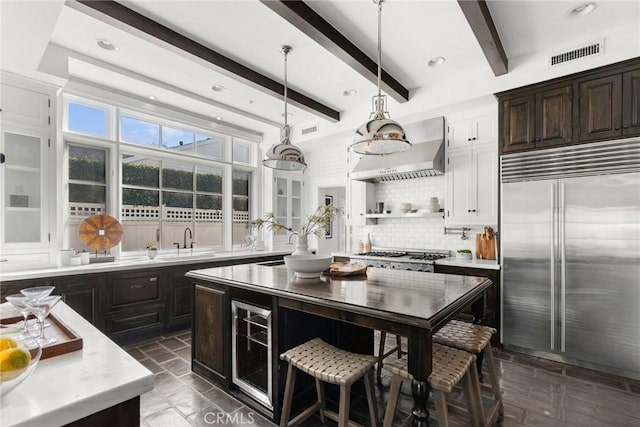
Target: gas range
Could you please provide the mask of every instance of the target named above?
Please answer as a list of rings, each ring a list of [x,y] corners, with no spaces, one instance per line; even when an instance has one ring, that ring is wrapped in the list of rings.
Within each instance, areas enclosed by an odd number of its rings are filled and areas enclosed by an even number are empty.
[[[374,248],[369,252],[357,253],[350,256],[351,261],[358,261],[370,267],[386,268],[404,270],[427,272],[433,272],[435,260],[450,257],[450,251],[438,250],[396,249]]]

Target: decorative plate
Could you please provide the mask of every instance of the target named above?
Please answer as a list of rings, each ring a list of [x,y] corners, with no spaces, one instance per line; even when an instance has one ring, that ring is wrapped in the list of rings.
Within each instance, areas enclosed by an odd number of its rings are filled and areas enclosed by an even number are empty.
[[[80,239],[84,245],[94,250],[107,250],[115,246],[121,241],[123,234],[123,230],[121,225],[118,220],[108,215],[95,215],[85,219],[79,226],[79,235]]]

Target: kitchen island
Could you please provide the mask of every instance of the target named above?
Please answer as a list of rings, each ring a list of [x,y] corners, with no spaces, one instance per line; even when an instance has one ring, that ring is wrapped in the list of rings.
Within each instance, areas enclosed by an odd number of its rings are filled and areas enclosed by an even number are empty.
[[[478,277],[438,274],[370,268],[365,276],[349,278],[323,276],[317,279],[298,279],[283,266],[270,266],[253,264],[197,270],[186,274],[193,279],[196,288],[193,327],[193,369],[216,381],[224,388],[237,395],[238,388],[234,384],[238,378],[233,356],[238,349],[232,345],[232,323],[238,319],[231,310],[234,300],[255,304],[270,312],[273,330],[269,330],[270,342],[264,343],[274,350],[268,356],[267,375],[274,380],[267,385],[268,406],[275,421],[279,421],[283,382],[278,380],[279,364],[278,355],[300,342],[312,337],[315,331],[337,330],[335,345],[350,344],[348,350],[354,351],[353,342],[369,342],[358,335],[377,329],[408,337],[408,368],[414,379],[412,384],[414,425],[427,426],[429,415],[426,404],[430,388],[426,380],[431,372],[431,337],[433,333],[466,307],[472,304],[475,317],[482,318],[484,291],[492,284],[489,279]],[[372,345],[366,345],[359,351],[372,353]],[[255,400],[253,406],[259,410],[261,405]]]
[[[139,422],[140,395],[154,389],[154,378],[152,373],[64,303],[60,301],[51,312],[83,339],[83,349],[41,360],[32,375],[8,394],[0,397],[0,426],[31,426],[90,425],[137,426]],[[6,305],[2,304],[4,314]]]

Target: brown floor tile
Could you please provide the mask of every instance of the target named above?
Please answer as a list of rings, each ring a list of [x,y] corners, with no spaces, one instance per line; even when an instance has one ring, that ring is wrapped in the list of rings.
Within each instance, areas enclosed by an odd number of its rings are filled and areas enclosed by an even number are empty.
[[[137,360],[139,361],[144,359],[147,358],[146,354],[144,353],[139,349],[134,347],[126,350],[127,352],[128,353]]]
[[[150,427],[191,427],[191,424],[175,409],[170,407],[149,416],[144,420],[146,424]]]
[[[159,347],[144,352],[149,358],[153,359],[157,363],[162,363],[172,359],[174,359],[178,357],[172,352],[163,347]]]
[[[185,347],[185,343],[182,341],[174,337],[171,337],[158,341],[159,344],[165,347],[170,350],[174,350]]]
[[[213,385],[198,375],[192,372],[186,374],[179,377],[179,380],[192,389],[200,393],[205,392],[213,388]]]
[[[142,343],[140,343],[137,347],[141,350],[145,352],[149,350],[160,348],[160,346],[155,339],[154,341],[150,341]]]
[[[159,365],[152,360],[150,359],[144,359],[139,362],[153,373],[156,374],[164,371],[164,369]]]
[[[163,395],[154,390],[148,392],[141,395],[140,404],[140,414],[141,418],[145,418],[157,412],[159,412],[171,406],[169,402],[165,399]]]
[[[167,400],[186,417],[197,412],[202,408],[207,406],[210,402],[200,394],[187,387],[181,387],[177,392],[166,395]]]
[[[625,384],[624,380],[619,377],[603,374],[587,369],[578,367],[568,366],[565,371],[567,376],[582,379],[594,383],[603,385],[622,390],[626,390]]]
[[[165,396],[175,392],[181,388],[185,388],[187,386],[179,380],[174,376],[167,372],[162,372],[155,375],[155,385],[154,389],[159,393]]]
[[[176,350],[173,351],[176,355],[187,361],[191,364],[191,348],[192,347],[189,346]]]
[[[537,427],[566,427],[566,425],[563,421],[544,415],[538,413],[533,411],[527,411],[524,424],[528,426]]]
[[[181,358],[176,358],[160,364],[165,370],[178,377],[183,375],[191,371],[191,363],[187,362]]]
[[[216,387],[213,387],[212,389],[204,393],[203,392],[203,396],[208,399],[212,402],[219,408],[223,411],[230,413],[235,411],[239,409],[243,405],[237,400]]]

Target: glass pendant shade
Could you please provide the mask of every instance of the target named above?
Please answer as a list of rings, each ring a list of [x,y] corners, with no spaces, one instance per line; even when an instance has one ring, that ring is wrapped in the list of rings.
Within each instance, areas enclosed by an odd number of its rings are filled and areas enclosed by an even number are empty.
[[[407,150],[411,147],[411,144],[406,138],[404,130],[400,124],[390,118],[385,106],[386,97],[381,94],[381,18],[383,0],[374,0],[378,7],[378,82],[377,80],[378,94],[374,98],[372,111],[370,119],[359,127],[356,131],[353,144],[350,147],[351,151],[359,154],[372,155],[379,155],[390,154]]]
[[[284,82],[284,101],[285,105],[284,114],[285,122],[280,134],[280,143],[273,145],[266,153],[265,157],[262,162],[264,166],[275,169],[291,171],[304,171],[308,165],[305,162],[304,156],[301,150],[290,142],[290,128],[287,123],[287,54],[291,51],[291,47],[286,45],[281,47],[281,53],[283,53],[285,59]]]
[[[278,144],[274,144],[267,152],[263,161],[262,160],[263,165],[274,169],[294,171],[299,171],[304,170],[307,166],[302,151],[297,147],[289,142],[289,135],[290,129],[288,125],[287,125],[281,129],[281,142]]]

